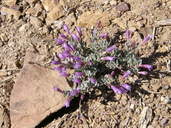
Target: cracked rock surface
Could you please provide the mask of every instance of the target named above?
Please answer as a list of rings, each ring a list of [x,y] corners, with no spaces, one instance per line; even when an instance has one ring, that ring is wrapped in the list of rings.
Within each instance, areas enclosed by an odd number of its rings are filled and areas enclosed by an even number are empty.
[[[30,128],[34,127],[40,123],[44,118],[48,116],[52,113],[57,111],[63,107],[65,103],[66,99],[64,98],[62,94],[58,93],[53,90],[53,86],[57,85],[62,89],[69,89],[69,87],[68,83],[65,78],[58,75],[59,74],[51,69],[50,69],[42,67],[36,64],[33,64],[38,60],[39,60],[40,56],[32,53],[27,53],[25,57],[25,59],[23,67],[19,75],[11,93],[10,108],[10,113],[12,128]],[[33,62],[33,63],[32,65],[31,62]]]

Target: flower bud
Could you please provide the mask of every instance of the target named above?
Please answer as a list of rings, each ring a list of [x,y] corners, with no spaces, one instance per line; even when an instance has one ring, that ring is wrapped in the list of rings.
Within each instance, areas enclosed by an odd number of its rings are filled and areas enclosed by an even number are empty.
[[[121,77],[124,78],[128,77],[131,73],[131,71],[129,70]]]
[[[108,57],[103,57],[104,61],[105,60],[113,61],[115,58],[116,57],[107,56]]]
[[[63,93],[63,92],[64,91],[59,88],[55,86],[54,86],[53,90],[58,92]]]
[[[71,34],[71,35],[73,38],[74,39],[77,41],[80,41],[80,39],[77,35],[76,37],[76,34]]]
[[[108,37],[108,33],[104,33],[99,36],[99,37],[106,38]]]
[[[66,36],[62,34],[59,35],[59,36],[64,39],[68,40],[69,38]]]
[[[67,25],[63,25],[63,29],[70,35],[70,32]]]
[[[65,104],[66,107],[70,107],[70,105],[71,99],[67,99],[66,103]]]
[[[148,41],[148,40],[152,39],[152,37],[149,33],[147,36],[140,44],[141,45]]]

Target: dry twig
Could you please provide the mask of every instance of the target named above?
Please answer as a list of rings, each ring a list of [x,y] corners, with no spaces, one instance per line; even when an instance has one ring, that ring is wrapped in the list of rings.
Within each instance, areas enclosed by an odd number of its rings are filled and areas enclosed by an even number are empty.
[[[160,26],[171,25],[171,19],[168,19],[166,20],[154,21],[156,26]]]

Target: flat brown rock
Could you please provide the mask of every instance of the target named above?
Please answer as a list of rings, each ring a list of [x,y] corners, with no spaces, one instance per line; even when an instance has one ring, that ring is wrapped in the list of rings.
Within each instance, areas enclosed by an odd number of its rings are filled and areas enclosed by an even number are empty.
[[[39,124],[43,119],[52,113],[57,111],[63,107],[65,103],[66,99],[62,94],[54,91],[52,87],[57,86],[60,88],[64,90],[66,90],[70,88],[67,81],[64,77],[58,75],[58,72],[56,72],[50,69],[42,67],[36,64],[32,64],[29,62],[38,62],[41,56],[33,53],[27,53],[25,57],[25,60],[24,65],[11,93],[10,102],[10,116],[11,120],[12,128],[32,128]]]
[[[16,0],[2,0],[2,3],[4,3],[8,6],[11,6],[15,4],[16,2]]]
[[[9,14],[14,16],[14,19],[18,20],[21,14],[20,11],[15,10],[10,8],[4,7],[2,7],[1,10],[2,14],[3,13]]]
[[[107,12],[102,12],[99,10],[94,11],[96,12],[90,11],[84,12],[83,14],[78,17],[77,24],[78,26],[83,27],[91,28],[93,26],[97,26],[98,21],[102,21],[102,26],[108,26],[110,24],[109,20],[109,16]]]
[[[55,0],[40,0],[42,3],[46,11],[52,11],[54,7],[58,5],[58,2]]]
[[[123,11],[121,12],[129,11],[130,10],[128,4],[124,3],[120,3],[122,4],[116,5],[116,11]]]
[[[53,10],[49,12],[47,16],[52,20],[56,20],[65,15],[64,14],[62,7],[60,5],[56,5],[53,9]]]

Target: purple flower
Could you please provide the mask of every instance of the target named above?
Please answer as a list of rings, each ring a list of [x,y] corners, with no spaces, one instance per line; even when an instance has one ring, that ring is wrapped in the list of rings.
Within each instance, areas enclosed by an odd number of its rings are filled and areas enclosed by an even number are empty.
[[[59,74],[62,76],[67,77],[69,77],[69,73],[68,75],[65,71],[61,71]]]
[[[80,39],[77,35],[76,37],[76,34],[71,34],[73,38],[77,41],[80,41]]]
[[[66,42],[61,45],[67,50],[70,51],[70,47]]]
[[[94,35],[98,33],[97,32],[99,31],[95,30],[93,32]]]
[[[59,71],[62,73],[62,72],[66,72],[66,67],[61,67],[63,68]]]
[[[127,43],[130,39],[131,30],[130,32],[130,30],[126,30],[126,35]]]
[[[58,61],[53,61],[52,59],[51,64],[53,65],[57,65],[62,63]]]
[[[78,62],[74,64],[74,68],[78,68],[82,67],[84,63],[82,62]]]
[[[82,83],[80,79],[76,78],[73,80],[75,83],[81,84]]]
[[[135,41],[131,43],[130,47],[132,47],[137,43]]]
[[[104,33],[99,36],[99,37],[106,38],[108,37],[108,33]]]
[[[70,35],[70,32],[67,25],[63,25],[63,29]]]
[[[54,86],[53,90],[59,92],[64,93],[62,92],[64,91],[59,88],[55,86]]]
[[[73,96],[77,95],[79,92],[79,88],[77,87],[76,89],[70,92],[70,95]]]
[[[61,53],[59,53],[58,56],[60,59],[65,60],[65,56]]]
[[[127,84],[124,83],[119,86],[121,86],[127,90],[131,90],[131,86],[130,86]]]
[[[68,40],[69,38],[66,36],[62,34],[59,35],[59,36],[64,39]]]
[[[75,72],[74,75],[78,77],[81,76],[85,75],[85,73],[79,72]]]
[[[149,65],[145,64],[144,65],[140,65],[140,67],[142,67],[147,68],[150,72],[153,67],[153,65]]]
[[[95,40],[94,39],[90,39],[93,44]]]
[[[80,99],[83,100],[84,99],[84,95],[83,92],[80,96]]]
[[[82,59],[77,56],[72,57],[74,58],[74,60],[78,61],[82,61],[80,60]]]
[[[129,70],[121,77],[124,78],[128,77],[131,73],[131,71]]]
[[[67,99],[66,103],[65,104],[66,107],[70,107],[70,105],[71,99]]]
[[[63,53],[63,56],[66,57],[72,57],[72,55],[71,54],[66,52],[67,53]]]
[[[70,51],[68,50],[63,50],[62,53],[70,53]]]
[[[114,46],[112,46],[108,48],[105,52],[106,53],[116,49],[116,47]]]
[[[114,77],[112,76],[116,73],[113,71],[112,71],[109,77]]]
[[[88,63],[86,64],[91,66],[92,64],[92,62],[86,62]]]
[[[65,43],[65,41],[61,39],[57,38],[56,41],[57,42],[61,44]]]
[[[57,71],[61,70],[64,66],[57,66],[59,67],[55,67],[54,70]]]
[[[92,84],[96,83],[96,80],[92,77],[90,77],[90,81]]]
[[[98,28],[102,27],[101,26],[101,21],[98,21]]]
[[[152,39],[152,37],[149,33],[147,36],[140,44],[141,45],[151,39]]]
[[[121,87],[119,87],[119,89],[122,94],[127,93],[127,90]]]
[[[107,56],[108,57],[103,57],[104,61],[105,60],[113,61],[115,58],[116,57]]]
[[[82,34],[81,27],[76,27],[78,33],[81,38]]]
[[[115,94],[119,93],[117,94],[125,93],[128,91],[121,87],[116,87],[112,85],[110,85],[111,89],[115,92],[113,93],[117,93]]]
[[[74,51],[76,51],[74,45],[75,44],[71,44],[69,45],[70,47],[70,51],[76,52]]]
[[[73,56],[69,58],[69,61],[74,62],[74,56]]]
[[[143,71],[139,72],[138,73],[138,74],[145,75],[147,75],[147,72]]]

